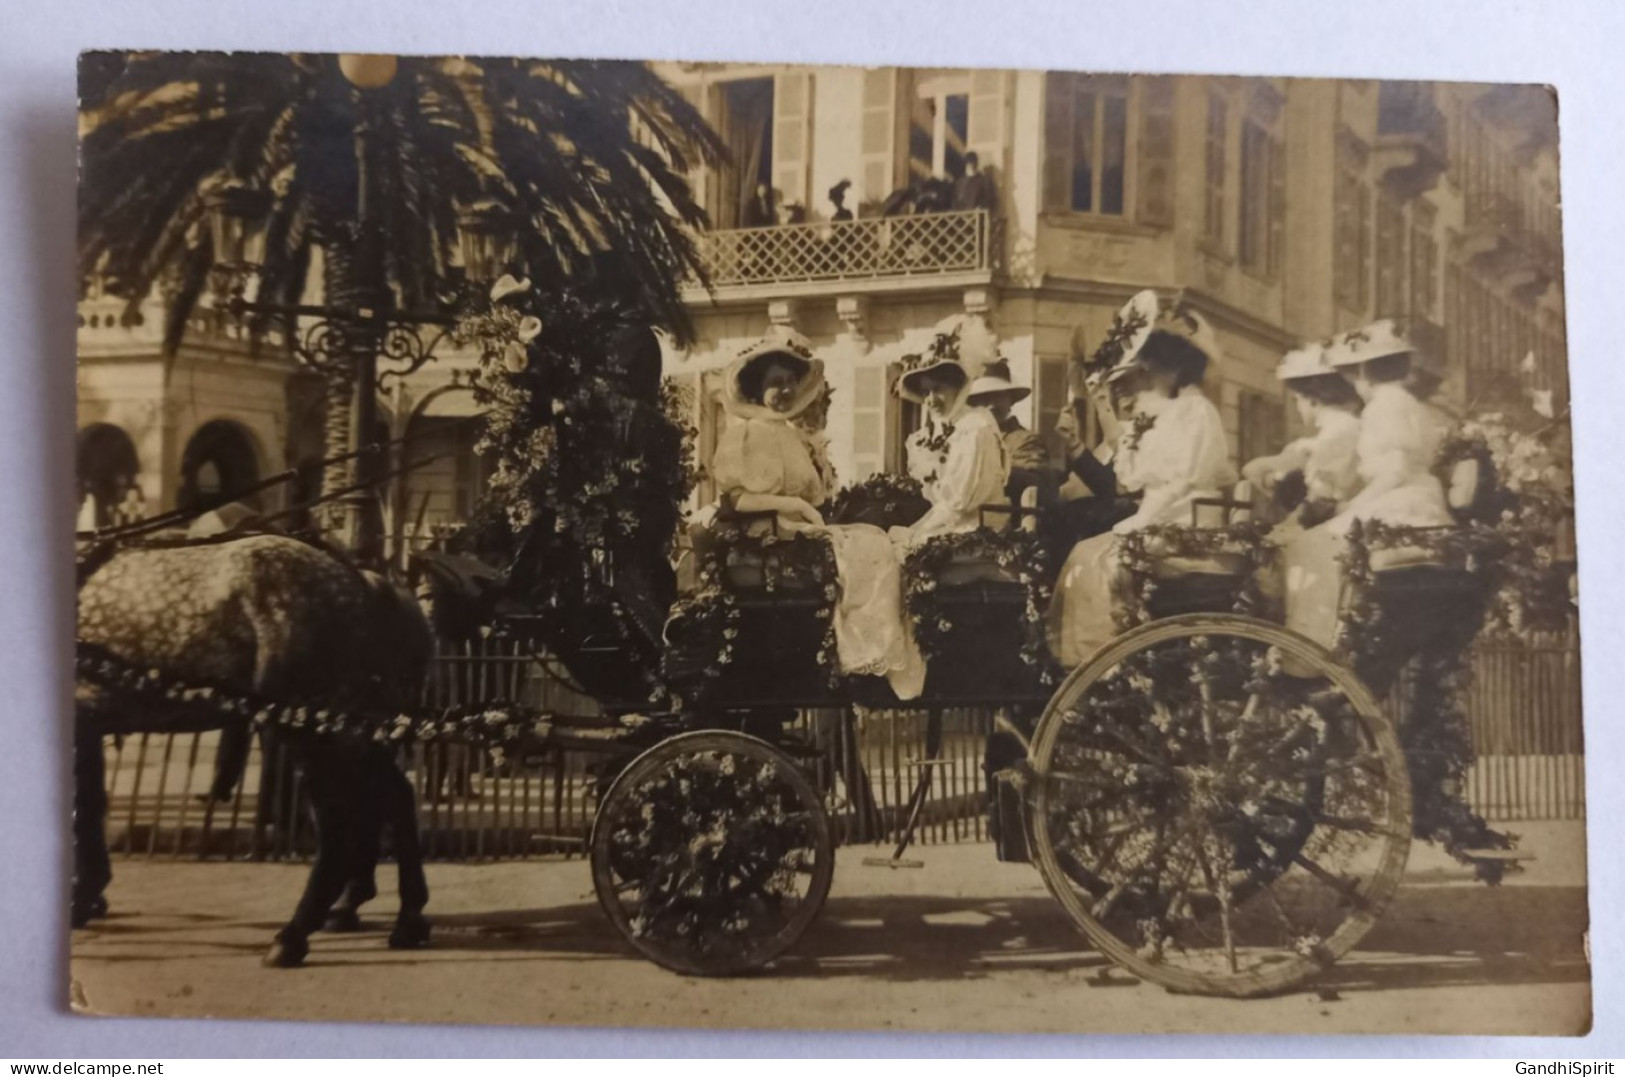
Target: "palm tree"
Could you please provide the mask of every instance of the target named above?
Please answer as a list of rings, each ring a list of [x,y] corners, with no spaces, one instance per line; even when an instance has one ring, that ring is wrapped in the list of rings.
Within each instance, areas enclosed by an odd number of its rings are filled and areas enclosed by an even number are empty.
[[[364,89],[349,82],[335,55],[196,53],[86,53],[80,68],[81,168],[78,253],[81,276],[138,305],[161,280],[166,286],[165,348],[173,352],[224,251],[217,251],[208,208],[223,191],[255,202],[262,240],[255,297],[262,306],[298,305],[319,248],[324,304],[341,310],[434,308],[456,276],[459,214],[472,204],[495,205],[517,225],[511,268],[546,289],[584,291],[639,308],[683,343],[692,333],[680,290],[686,278],[705,279],[691,232],[706,223],[685,175],[697,164],[716,164],[724,154],[720,141],[694,107],[640,62],[410,57],[387,61],[385,85]],[[327,438],[333,456],[352,448],[349,401],[371,378],[338,376],[329,380]],[[358,373],[367,371],[381,341],[356,331],[343,344]],[[249,327],[261,335],[270,323],[261,315]]]
[[[358,145],[366,147],[366,207],[385,239],[380,254],[386,279],[404,309],[431,305],[451,277],[459,206],[494,198],[519,220],[517,267],[545,288],[593,282],[651,311],[653,321],[686,340],[691,328],[680,295],[682,280],[703,272],[690,234],[706,223],[685,176],[695,164],[719,161],[722,144],[695,108],[640,62],[402,57],[388,85],[364,92],[346,82],[335,56],[318,54],[88,53],[81,61],[82,166],[79,223],[79,271],[138,303],[167,271],[178,284],[165,335],[172,348],[205,286],[216,255],[206,220],[206,193],[226,180],[246,185],[265,199],[259,297],[270,302],[298,302],[315,248],[322,248],[324,300],[343,307],[357,288],[355,229],[362,211]]]

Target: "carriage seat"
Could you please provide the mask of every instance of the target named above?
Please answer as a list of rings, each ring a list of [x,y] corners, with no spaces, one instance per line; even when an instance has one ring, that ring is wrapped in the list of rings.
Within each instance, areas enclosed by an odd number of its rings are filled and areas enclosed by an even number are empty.
[[[1151,558],[1150,576],[1157,584],[1148,605],[1153,618],[1199,612],[1226,612],[1234,608],[1252,571],[1253,559],[1240,542],[1230,543],[1224,548],[1200,555],[1175,554],[1159,548],[1154,539],[1147,551]],[[1193,499],[1190,528],[1192,532],[1213,531],[1251,519],[1252,505],[1250,484],[1241,481],[1225,496]]]
[[[1240,577],[1251,571],[1252,560],[1247,550],[1237,542],[1229,548],[1198,556],[1178,555],[1159,551],[1155,542],[1148,551],[1153,561],[1151,572],[1153,578],[1160,580],[1180,579],[1188,577]],[[1235,485],[1227,495],[1192,499],[1190,530],[1197,532],[1220,529],[1252,519],[1253,503],[1251,484],[1243,480]]]

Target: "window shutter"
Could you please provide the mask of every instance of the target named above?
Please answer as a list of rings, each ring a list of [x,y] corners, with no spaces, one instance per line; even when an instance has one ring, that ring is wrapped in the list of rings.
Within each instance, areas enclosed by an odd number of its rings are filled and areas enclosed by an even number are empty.
[[[871,364],[859,366],[854,370],[853,427],[853,473],[850,482],[860,482],[887,468],[887,421],[890,402],[889,383],[886,367]]]
[[[811,73],[792,71],[775,74],[774,101],[773,164],[774,185],[780,194],[780,207],[797,204],[807,207],[811,156],[810,149],[813,101]]]
[[[1172,227],[1174,214],[1173,175],[1175,146],[1174,115],[1175,84],[1172,78],[1164,75],[1138,78],[1140,90],[1140,121],[1137,151],[1138,155],[1136,216],[1140,223],[1155,227]]]
[[[1063,212],[1070,209],[1072,156],[1073,95],[1075,76],[1062,72],[1049,72],[1045,77],[1044,153],[1043,172],[1043,205],[1047,212]]]
[[[861,152],[862,170],[859,203],[877,203],[883,200],[895,189],[897,177],[898,73],[895,68],[868,69],[864,75],[862,106]]]
[[[1273,278],[1281,273],[1284,247],[1284,230],[1286,211],[1286,158],[1283,138],[1273,134],[1268,140],[1268,242],[1266,263],[1267,271]]]
[[[688,178],[695,202],[705,210],[710,218],[712,226],[716,225],[716,215],[713,203],[713,177],[710,169],[696,160],[689,171]],[[716,117],[707,106],[710,88],[704,82],[679,86],[679,93],[711,124],[716,124]]]
[[[967,130],[967,145],[969,150],[977,153],[982,169],[1002,167],[1006,125],[1006,73],[998,70],[973,70],[970,75]],[[998,179],[1002,185],[1005,178],[1001,174]]]

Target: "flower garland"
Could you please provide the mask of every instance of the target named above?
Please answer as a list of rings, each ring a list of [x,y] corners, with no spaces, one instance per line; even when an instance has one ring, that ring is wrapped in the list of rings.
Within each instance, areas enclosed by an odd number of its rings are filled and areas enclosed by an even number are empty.
[[[920,481],[908,475],[885,472],[878,472],[866,480],[840,489],[832,498],[824,514],[830,521],[837,524],[868,523],[884,528],[911,525],[929,511],[930,505]]]
[[[1151,604],[1158,586],[1154,570],[1157,563],[1166,558],[1198,559],[1238,555],[1244,558],[1244,568],[1237,581],[1236,613],[1255,615],[1262,611],[1262,596],[1257,585],[1262,572],[1272,563],[1279,551],[1265,539],[1270,527],[1258,522],[1244,522],[1221,527],[1203,528],[1164,524],[1129,531],[1118,536],[1117,555],[1119,598],[1114,616],[1120,631],[1127,631],[1151,619]]]
[[[481,746],[499,766],[510,752],[533,752],[549,744],[557,719],[553,714],[506,702],[449,707],[433,714],[412,712],[361,712],[330,705],[282,701],[211,685],[184,681],[158,669],[144,667],[121,658],[99,645],[82,640],[76,643],[75,677],[125,697],[181,708],[205,708],[222,719],[244,721],[260,728],[270,727],[327,738],[345,738],[382,744],[426,744],[451,742]]]
[[[691,707],[702,701],[734,661],[741,623],[738,589],[730,580],[730,567],[760,566],[763,591],[770,596],[788,591],[815,594],[821,600],[814,613],[824,626],[816,659],[833,687],[842,682],[833,613],[839,598],[839,582],[833,547],[827,537],[816,534],[750,535],[738,524],[726,523],[713,530],[713,548],[699,559],[697,587],[674,606],[672,623],[681,625],[681,645],[668,649],[663,665],[670,690],[680,703]]]
[[[628,640],[646,639],[663,622],[670,599],[670,557],[685,502],[696,480],[689,402],[676,384],[660,375],[658,353],[651,356],[653,330],[636,310],[578,295],[543,293],[505,276],[485,299],[468,303],[454,328],[454,340],[479,348],[481,363],[472,380],[476,399],[487,411],[477,450],[494,460],[489,484],[466,537],[471,553],[506,567],[517,593],[537,609],[550,612],[547,631],[567,641],[584,611],[612,609]],[[654,699],[663,693],[655,657],[634,646],[638,669]]]
[[[1496,541],[1484,559],[1491,602],[1486,629],[1491,634],[1516,637],[1566,628],[1572,613],[1574,491],[1572,474],[1564,453],[1550,443],[1566,428],[1566,421],[1548,422],[1530,430],[1501,411],[1464,419],[1442,445],[1437,471],[1448,487],[1455,467],[1463,460],[1477,461],[1482,489],[1472,508],[1471,524]]]
[[[693,432],[682,419],[682,393],[669,379],[660,381],[657,398],[646,399],[634,385],[636,373],[617,366],[616,339],[641,326],[634,312],[570,295],[546,295],[506,279],[494,288],[492,301],[468,308],[453,329],[456,341],[479,347],[483,359],[474,379],[475,396],[488,410],[479,450],[496,458],[488,497],[503,509],[514,536],[539,526],[581,550],[599,550],[646,538],[650,510],[675,527],[677,508],[687,497],[694,484]],[[672,533],[656,536],[669,549]],[[560,567],[560,573],[576,574],[572,565]]]
[[[1415,659],[1411,675],[1404,682],[1412,694],[1399,728],[1413,788],[1413,831],[1418,838],[1438,843],[1459,860],[1472,866],[1481,881],[1499,882],[1506,868],[1502,861],[1474,859],[1472,849],[1511,849],[1517,837],[1495,831],[1467,805],[1463,781],[1476,756],[1465,702],[1471,681],[1471,658],[1467,646],[1397,655],[1388,635],[1387,618],[1394,614],[1377,597],[1373,552],[1403,548],[1422,551],[1429,562],[1472,576],[1486,592],[1495,586],[1494,566],[1504,562],[1509,554],[1506,535],[1494,527],[1478,525],[1442,530],[1395,526],[1376,521],[1357,521],[1350,531],[1342,561],[1346,598],[1339,614],[1336,648],[1360,669],[1394,669],[1406,659]]]
[[[1053,572],[1047,547],[1037,534],[1024,531],[995,531],[983,527],[973,531],[933,537],[908,554],[903,563],[904,607],[913,625],[920,652],[928,662],[944,653],[948,636],[956,626],[942,605],[940,581],[945,569],[956,560],[979,559],[991,561],[1022,584],[1026,594],[1023,623],[1025,629],[1020,650],[1021,660],[1034,670],[1043,685],[1055,683],[1060,672],[1049,652],[1044,618],[1052,593]]]

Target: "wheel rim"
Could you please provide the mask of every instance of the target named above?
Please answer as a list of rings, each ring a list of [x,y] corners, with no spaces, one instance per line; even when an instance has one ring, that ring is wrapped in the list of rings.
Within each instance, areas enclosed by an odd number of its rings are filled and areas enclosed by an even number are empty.
[[[1244,997],[1281,991],[1319,972],[1355,945],[1380,915],[1402,877],[1410,843],[1410,788],[1401,745],[1372,696],[1355,675],[1310,641],[1273,624],[1236,616],[1193,615],[1157,621],[1120,638],[1071,675],[1053,698],[1035,733],[1033,829],[1038,862],[1047,884],[1077,925],[1108,958],[1148,980],[1184,992]]]
[[[665,740],[634,760],[606,792],[595,821],[591,847],[593,877],[598,900],[620,933],[647,958],[669,969],[691,975],[733,975],[759,968],[790,950],[817,916],[828,893],[833,871],[833,839],[827,815],[813,784],[788,756],[761,740],[733,732],[697,732]]]

